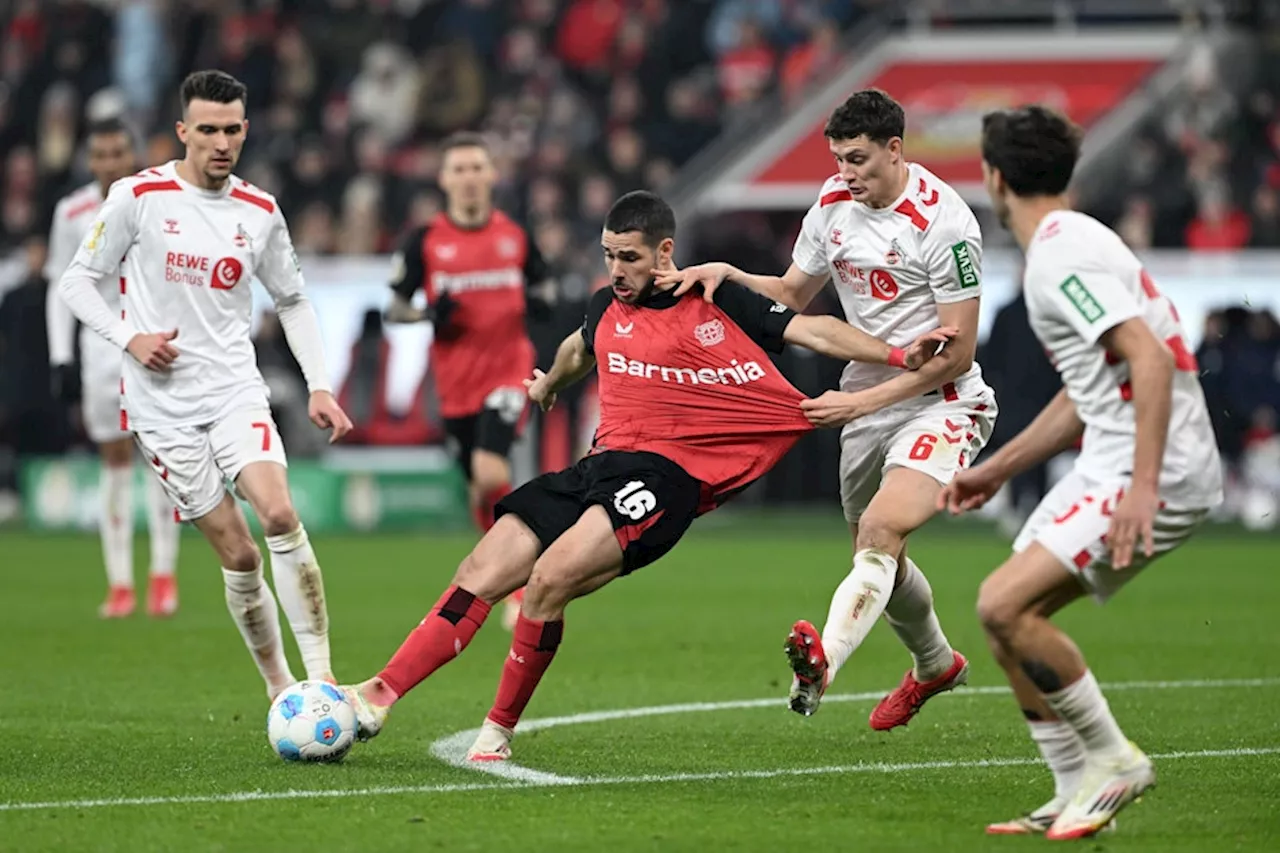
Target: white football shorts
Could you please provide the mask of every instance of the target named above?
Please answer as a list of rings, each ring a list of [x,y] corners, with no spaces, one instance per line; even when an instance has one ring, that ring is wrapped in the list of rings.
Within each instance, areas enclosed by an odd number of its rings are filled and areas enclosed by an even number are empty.
[[[1162,505],[1155,518],[1153,532],[1153,557],[1149,559],[1141,552],[1142,542],[1137,542],[1132,563],[1127,569],[1117,571],[1110,565],[1110,552],[1104,540],[1110,526],[1112,513],[1129,481],[1127,476],[1098,481],[1074,470],[1058,482],[1043,499],[1027,521],[1014,543],[1013,550],[1019,553],[1037,541],[1057,558],[1098,602],[1105,602],[1155,559],[1171,551],[1189,538],[1210,513],[1208,508],[1173,508]]]
[[[178,511],[178,517],[185,521],[199,519],[217,507],[227,490],[235,492],[234,482],[246,465],[256,462],[275,462],[287,467],[285,450],[268,407],[236,409],[213,424],[141,431],[135,433],[136,441],[146,456]]]
[[[973,396],[949,399],[942,392],[903,402],[850,423],[842,429],[840,467],[841,500],[846,520],[856,524],[879,488],[884,474],[892,468],[901,467],[920,471],[943,485],[947,485],[958,471],[970,466],[990,438],[998,411],[993,393],[983,385],[981,392]]]

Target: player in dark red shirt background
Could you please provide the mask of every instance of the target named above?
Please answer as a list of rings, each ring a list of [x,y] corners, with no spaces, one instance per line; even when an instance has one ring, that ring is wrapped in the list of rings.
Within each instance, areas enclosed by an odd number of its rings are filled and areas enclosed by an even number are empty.
[[[528,232],[493,205],[493,188],[498,176],[485,140],[476,133],[458,133],[443,142],[439,183],[446,196],[446,209],[404,237],[396,253],[391,280],[392,302],[385,315],[388,322],[433,322],[430,362],[448,441],[467,479],[473,518],[482,534],[492,527],[496,503],[511,491],[512,474],[508,453],[523,424],[527,396],[522,383],[534,366],[535,350],[525,328],[526,312],[542,307],[553,296],[547,266]],[[426,293],[426,309],[415,308],[411,303],[419,288]],[[520,599],[516,593],[509,608],[511,625]]]
[[[344,689],[358,711],[362,740],[377,735],[392,704],[468,645],[496,602],[528,583],[495,701],[468,756],[473,760],[505,760],[516,723],[561,642],[566,604],[660,558],[676,544],[696,517],[713,509],[769,470],[812,426],[800,407],[804,396],[784,378],[767,354],[793,343],[837,358],[918,368],[954,330],[938,330],[917,340],[907,351],[896,349],[831,316],[804,316],[736,284],[721,285],[710,304],[698,292],[681,297],[655,289],[651,271],[671,269],[676,219],[669,205],[649,192],[631,192],[618,200],[605,219],[602,244],[612,286],[593,296],[583,327],[564,340],[548,373],[537,371],[525,382],[529,397],[546,410],[554,404],[556,393],[597,368],[601,418],[591,452],[572,467],[531,480],[497,504],[497,523],[461,563],[450,586],[377,677]]]

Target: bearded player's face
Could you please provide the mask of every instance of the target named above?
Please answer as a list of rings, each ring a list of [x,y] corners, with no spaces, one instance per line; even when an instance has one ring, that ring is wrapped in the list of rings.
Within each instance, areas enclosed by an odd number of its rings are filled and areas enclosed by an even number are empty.
[[[245,118],[245,106],[241,100],[225,103],[196,99],[190,102],[185,112],[183,121],[178,122],[177,129],[178,136],[187,149],[187,159],[205,179],[210,187],[217,187],[230,176],[240,156],[245,140],[248,124]]]
[[[641,301],[651,293],[654,283],[651,273],[653,269],[666,269],[670,267],[673,242],[670,238],[663,239],[656,248],[648,245],[642,232],[632,231],[617,233],[607,229],[603,231],[601,243],[612,290],[616,300],[631,304]]]

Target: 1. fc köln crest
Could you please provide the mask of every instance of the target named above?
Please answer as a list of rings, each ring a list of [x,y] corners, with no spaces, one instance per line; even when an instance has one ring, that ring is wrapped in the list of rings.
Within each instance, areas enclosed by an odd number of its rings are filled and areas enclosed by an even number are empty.
[[[725,329],[723,323],[718,319],[712,319],[695,327],[694,332],[695,337],[702,346],[709,347],[721,343],[725,337]]]

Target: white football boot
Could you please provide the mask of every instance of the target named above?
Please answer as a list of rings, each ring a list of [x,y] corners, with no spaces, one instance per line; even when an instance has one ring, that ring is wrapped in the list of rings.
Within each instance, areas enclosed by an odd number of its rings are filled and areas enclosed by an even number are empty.
[[[468,761],[504,761],[511,757],[510,743],[514,735],[514,730],[499,725],[486,718],[473,744],[469,749],[466,757]]]
[[[1078,792],[1046,833],[1048,840],[1073,840],[1092,836],[1107,826],[1124,807],[1137,800],[1157,782],[1153,764],[1136,745],[1130,743],[1128,754],[1117,760],[1099,761],[1091,757],[1086,759],[1084,779]]]
[[[357,739],[362,742],[367,742],[379,734],[390,712],[390,706],[380,706],[368,701],[361,692],[360,685],[340,685],[339,688],[344,694],[355,710],[357,719]]]

